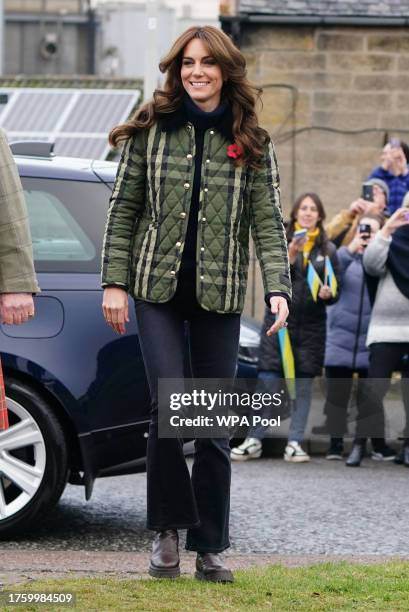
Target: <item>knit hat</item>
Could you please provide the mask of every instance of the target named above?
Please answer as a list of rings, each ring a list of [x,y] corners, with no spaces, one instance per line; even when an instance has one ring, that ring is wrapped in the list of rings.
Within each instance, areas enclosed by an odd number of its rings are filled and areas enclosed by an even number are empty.
[[[380,187],[385,194],[386,198],[386,203],[388,203],[389,197],[389,188],[386,182],[381,179],[377,178],[372,178],[366,181],[367,184],[376,185]]]

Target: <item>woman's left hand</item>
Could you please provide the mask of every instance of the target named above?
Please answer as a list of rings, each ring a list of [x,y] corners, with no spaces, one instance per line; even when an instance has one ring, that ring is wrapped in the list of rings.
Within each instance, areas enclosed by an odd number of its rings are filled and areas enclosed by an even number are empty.
[[[331,288],[327,285],[323,285],[320,289],[318,295],[322,300],[327,300],[332,298],[333,296]]]
[[[289,312],[287,300],[284,297],[279,296],[270,298],[271,312],[276,315],[276,321],[266,332],[267,336],[270,336],[286,325],[286,320],[288,316]]]

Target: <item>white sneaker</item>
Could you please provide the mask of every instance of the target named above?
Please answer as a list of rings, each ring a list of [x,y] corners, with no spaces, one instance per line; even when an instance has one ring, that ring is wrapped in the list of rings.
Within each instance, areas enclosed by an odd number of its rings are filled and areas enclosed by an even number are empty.
[[[310,461],[310,456],[305,452],[297,441],[289,441],[285,449],[284,456],[284,460],[290,462],[306,462]]]
[[[262,445],[261,441],[255,438],[246,438],[243,443],[239,446],[231,449],[231,460],[245,461],[251,459],[257,459],[261,457],[262,451]]]

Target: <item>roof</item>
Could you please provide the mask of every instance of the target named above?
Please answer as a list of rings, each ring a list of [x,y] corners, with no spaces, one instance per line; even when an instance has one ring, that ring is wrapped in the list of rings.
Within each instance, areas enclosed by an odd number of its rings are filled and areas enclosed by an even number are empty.
[[[14,155],[19,170],[20,176],[53,179],[73,180],[91,182],[96,182],[105,181],[111,183],[114,181],[117,168],[117,164],[113,162],[59,156],[44,158],[39,158],[20,155]]]
[[[367,17],[365,18],[380,17],[409,17],[409,0],[238,0],[238,14],[255,14],[269,16],[292,16],[337,17]]]

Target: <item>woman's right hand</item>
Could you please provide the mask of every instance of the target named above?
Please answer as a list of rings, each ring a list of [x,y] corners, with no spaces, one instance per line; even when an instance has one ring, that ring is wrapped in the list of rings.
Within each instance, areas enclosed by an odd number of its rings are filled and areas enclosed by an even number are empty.
[[[128,311],[128,295],[126,291],[118,287],[108,287],[104,289],[102,308],[105,320],[112,328],[117,333],[123,335],[126,331],[126,323],[129,322]]]
[[[409,225],[409,209],[405,207],[397,209],[388,220],[380,231],[381,235],[385,238],[389,238],[397,229],[405,225]]]

